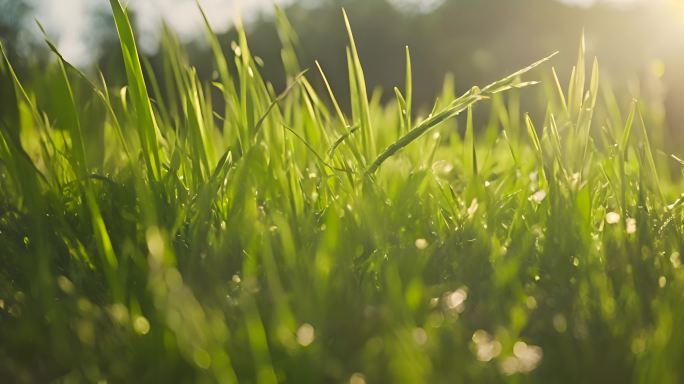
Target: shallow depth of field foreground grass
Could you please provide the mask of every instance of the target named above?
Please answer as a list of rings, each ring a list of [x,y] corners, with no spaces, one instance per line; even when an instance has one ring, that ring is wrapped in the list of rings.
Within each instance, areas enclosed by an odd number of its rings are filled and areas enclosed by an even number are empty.
[[[216,82],[200,82],[171,33],[163,37],[164,75],[153,78],[139,59],[127,15],[116,0],[111,1],[129,82],[123,89],[107,87],[106,76],[84,76],[57,55],[54,63],[20,79],[6,59],[0,65],[0,382],[350,382],[354,383],[593,382],[677,383],[684,381],[684,271],[680,268],[684,244],[684,206],[681,153],[669,155],[657,150],[665,132],[648,103],[625,104],[599,81],[598,63],[585,59],[583,45],[568,85],[562,85],[547,58],[488,86],[481,85],[458,97],[447,85],[431,112],[413,107],[409,50],[406,77],[395,91],[397,101],[384,105],[367,88],[349,25],[350,114],[342,110],[320,67],[303,73],[295,55],[296,35],[281,13],[277,20],[290,87],[279,94],[260,78],[261,60],[251,55],[243,33],[233,47],[222,47],[207,25],[207,38],[215,54]],[[545,94],[546,114],[528,116],[521,110],[520,98]]]

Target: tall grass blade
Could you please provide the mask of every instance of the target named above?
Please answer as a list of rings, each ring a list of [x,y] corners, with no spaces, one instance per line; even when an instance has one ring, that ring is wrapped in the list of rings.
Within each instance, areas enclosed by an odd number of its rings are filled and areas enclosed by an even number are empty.
[[[143,152],[143,156],[149,172],[153,180],[161,181],[161,154],[158,143],[159,130],[154,116],[143,73],[131,25],[128,17],[118,0],[110,0],[110,5],[112,9],[121,47],[128,80],[128,85],[138,121],[138,132]]]
[[[359,125],[362,134],[364,150],[368,157],[373,157],[375,152],[374,143],[374,134],[372,131],[370,116],[370,111],[366,87],[366,83],[351,27],[346,11],[343,8],[343,14],[345,25],[347,31],[350,49],[350,60],[349,64],[354,70],[349,72],[354,75],[348,80],[354,83],[354,88],[355,92],[351,92],[352,104],[357,105]]]

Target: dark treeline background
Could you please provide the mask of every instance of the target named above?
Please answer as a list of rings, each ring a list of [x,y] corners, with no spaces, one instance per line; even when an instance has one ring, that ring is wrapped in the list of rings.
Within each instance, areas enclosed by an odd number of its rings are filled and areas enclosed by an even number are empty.
[[[395,5],[398,0],[301,0],[284,8],[300,40],[299,53],[303,67],[314,69],[313,59],[320,61],[339,99],[344,100],[348,93],[345,48],[347,41],[341,11],[343,6],[349,14],[367,79],[371,87],[384,90],[384,96],[391,97],[391,88],[404,82],[404,45],[410,46],[413,61],[415,101],[420,105],[429,106],[442,88],[446,74],[451,74],[457,92],[488,82],[555,51],[561,51],[554,63],[562,77],[567,77],[576,56],[581,34],[585,32],[589,57],[598,56],[603,80],[610,81],[615,87],[625,108],[632,97],[643,97],[654,102],[655,108],[663,106],[671,133],[683,139],[680,127],[684,122],[684,18],[684,11],[671,2],[645,1],[616,7],[615,2],[600,2],[590,7],[582,7],[552,0],[446,0],[433,10],[425,12]],[[40,1],[0,0],[0,34],[20,70],[49,56],[47,47],[25,37],[21,30],[32,27],[33,7],[40,7]],[[272,16],[262,15],[251,19],[247,26],[249,42],[254,53],[264,60],[263,74],[279,90],[286,85],[280,55],[280,45]],[[103,70],[112,84],[123,83],[124,75],[112,20],[105,13],[96,15],[99,26],[90,38],[99,47],[95,65]],[[201,77],[207,79],[212,77],[211,56],[205,41],[199,39],[186,42],[189,61],[197,67]],[[220,35],[226,48],[235,37],[235,30]],[[158,71],[160,59],[150,52],[151,65]],[[310,78],[316,78],[316,71],[312,71]]]

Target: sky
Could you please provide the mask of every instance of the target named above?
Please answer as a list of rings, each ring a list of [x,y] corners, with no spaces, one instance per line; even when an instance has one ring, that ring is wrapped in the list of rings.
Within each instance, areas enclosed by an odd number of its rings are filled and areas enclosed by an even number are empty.
[[[107,1],[83,0],[36,0],[35,16],[46,28],[51,37],[56,40],[60,52],[72,63],[81,66],[87,65],[94,58],[93,49],[88,37],[95,26],[92,18],[82,17],[107,6]],[[127,0],[128,6],[135,11],[138,17],[136,27],[140,37],[139,45],[142,50],[149,52],[156,49],[160,22],[164,19],[177,33],[181,39],[188,40],[202,34],[202,19],[194,0]],[[271,12],[273,3],[284,5],[295,0],[199,0],[216,32],[223,32],[231,26],[238,14],[247,20],[260,12]],[[400,8],[404,7],[428,11],[438,6],[443,0],[388,0]],[[558,0],[566,4],[587,7],[600,2],[615,5],[628,5],[640,2],[657,0]]]

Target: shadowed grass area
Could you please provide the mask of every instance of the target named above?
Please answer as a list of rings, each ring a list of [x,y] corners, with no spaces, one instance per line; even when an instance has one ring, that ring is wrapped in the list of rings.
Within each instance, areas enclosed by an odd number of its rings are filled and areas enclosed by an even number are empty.
[[[649,105],[635,100],[630,106],[619,106],[610,88],[601,85],[597,60],[587,73],[583,41],[568,86],[563,86],[545,58],[511,75],[456,96],[447,84],[429,113],[412,105],[413,81],[408,47],[403,89],[395,88],[396,102],[384,105],[368,93],[347,15],[350,112],[342,111],[320,65],[316,71],[303,72],[295,55],[296,33],[281,11],[277,15],[289,87],[279,94],[260,75],[261,60],[251,55],[244,31],[230,48],[221,46],[207,22],[207,38],[214,54],[215,82],[201,82],[172,33],[165,31],[163,72],[159,79],[144,71],[126,12],[117,0],[110,0],[129,81],[123,89],[108,88],[104,74],[94,79],[79,72],[55,52],[57,60],[28,78],[18,78],[6,56],[0,65],[0,377],[7,382],[403,382],[607,382],[678,383],[684,378],[684,303],[681,255],[684,251],[684,202],[681,154],[664,155],[648,137],[663,127],[649,127]],[[520,98],[535,95],[519,89],[537,84],[535,77],[545,81],[535,87],[547,105],[545,116],[530,116],[521,112]],[[476,108],[490,112],[487,121],[477,121]],[[319,94],[313,80],[325,85]]]

